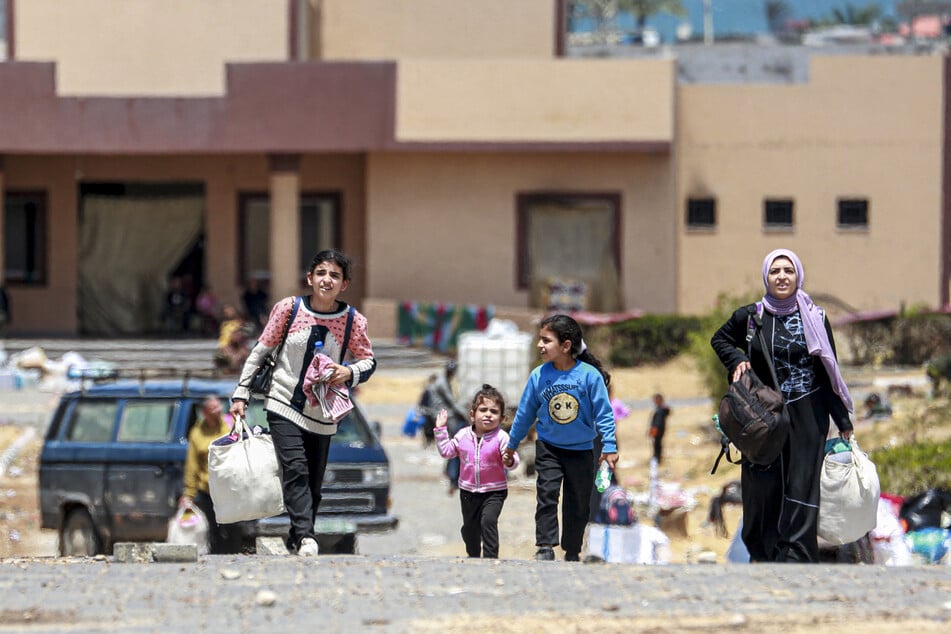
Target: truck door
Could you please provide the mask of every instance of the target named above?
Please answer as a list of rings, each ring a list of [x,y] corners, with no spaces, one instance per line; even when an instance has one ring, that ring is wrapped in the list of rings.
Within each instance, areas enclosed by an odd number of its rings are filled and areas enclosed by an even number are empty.
[[[121,401],[116,438],[106,476],[106,496],[115,541],[165,541],[168,519],[173,515],[181,482],[186,448],[174,437],[174,426],[179,406],[176,399],[129,398]]]

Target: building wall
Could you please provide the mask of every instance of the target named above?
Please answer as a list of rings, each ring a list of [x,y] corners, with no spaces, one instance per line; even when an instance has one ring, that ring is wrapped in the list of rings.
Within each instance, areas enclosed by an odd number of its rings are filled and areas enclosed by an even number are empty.
[[[77,288],[78,272],[76,262],[78,231],[76,174],[76,162],[68,157],[49,158],[45,157],[7,157],[4,162],[4,188],[11,190],[46,190],[47,196],[46,285],[40,286],[7,285],[13,317],[7,333],[38,332],[73,333],[77,327]]]
[[[307,14],[312,25],[311,56],[329,60],[386,60],[410,58],[545,58],[554,55],[555,18],[555,0],[481,0],[474,2],[466,0],[308,0],[311,10]]]
[[[562,141],[611,142],[672,141],[676,68],[673,59],[657,60],[560,60],[502,61],[484,60],[426,61],[402,60],[397,68],[396,121],[396,138],[401,141],[557,142]]]
[[[679,87],[677,114],[677,204],[670,210],[678,222],[678,310],[690,314],[711,308],[720,292],[745,293],[762,292],[761,267],[763,257],[773,248],[788,247],[800,254],[806,270],[805,290],[813,294],[832,295],[859,309],[898,307],[900,303],[938,305],[941,267],[943,107],[943,58],[937,56],[867,57],[813,57],[809,84],[785,86],[739,85],[692,85]],[[795,201],[793,230],[768,233],[763,228],[764,197],[792,197]],[[692,196],[717,198],[717,227],[712,230],[691,230],[685,226],[686,200]],[[868,230],[837,229],[837,198],[862,197],[869,200]]]
[[[15,57],[21,61],[56,61],[57,89],[59,95],[221,95],[225,89],[225,63],[244,61],[284,61],[288,56],[289,12],[284,0],[123,0],[17,0],[15,7]]]
[[[14,310],[13,333],[51,333],[74,334],[77,328],[78,182],[165,182],[180,181],[203,182],[205,186],[206,280],[221,301],[239,304],[242,281],[238,269],[239,194],[245,192],[267,192],[269,183],[267,156],[177,156],[123,157],[113,156],[5,157],[4,188],[11,190],[46,190],[48,206],[47,284],[43,286],[11,285],[9,291]],[[342,222],[343,248],[355,258],[354,278],[345,298],[358,305],[365,294],[366,276],[364,245],[364,159],[358,155],[310,155],[302,158],[300,169],[301,191],[340,191],[343,204]]]
[[[669,154],[593,153],[564,154],[426,153],[375,153],[368,158],[367,212],[368,296],[374,298],[483,304],[529,308],[529,290],[517,288],[516,194],[531,192],[619,192],[622,203],[622,244],[620,280],[624,305],[659,312],[673,312],[676,302],[673,203],[674,186]]]
[[[301,191],[341,191],[341,222],[342,242],[338,246],[353,258],[352,281],[341,299],[360,307],[367,292],[367,279],[368,275],[366,243],[367,220],[365,187],[366,175],[366,158],[362,155],[307,155],[301,159]],[[311,256],[316,253],[313,249],[305,255]]]

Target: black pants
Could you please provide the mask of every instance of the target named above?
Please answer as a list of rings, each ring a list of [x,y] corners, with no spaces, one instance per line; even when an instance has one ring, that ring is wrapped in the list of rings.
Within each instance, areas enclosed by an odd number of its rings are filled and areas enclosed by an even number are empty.
[[[295,424],[269,412],[267,418],[278,461],[282,468],[284,504],[290,520],[290,529],[286,544],[290,550],[295,551],[304,537],[316,538],[314,524],[322,496],[321,489],[329,453],[331,436],[312,433]]]
[[[240,523],[218,525],[212,500],[208,492],[198,491],[192,501],[206,517],[209,527],[209,554],[231,554],[240,552],[242,543],[241,528]]]
[[[656,460],[659,465],[662,459],[662,453],[663,433],[659,433],[653,437],[653,456]]]
[[[466,547],[467,555],[471,557],[498,558],[499,545],[498,521],[504,502],[507,497],[507,490],[495,491],[480,493],[460,490],[460,502],[463,519],[463,524],[461,532]]]
[[[595,473],[593,450],[570,450],[559,448],[539,440],[536,443],[536,546],[553,546],[559,544],[558,507],[560,492],[564,487],[564,499],[562,505],[562,515],[563,529],[560,543],[567,556],[580,554],[585,530],[589,517],[591,496]]]

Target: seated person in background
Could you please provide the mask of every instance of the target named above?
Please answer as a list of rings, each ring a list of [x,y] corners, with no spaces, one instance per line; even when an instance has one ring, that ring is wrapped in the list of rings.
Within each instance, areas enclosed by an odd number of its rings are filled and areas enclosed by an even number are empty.
[[[196,314],[200,322],[200,332],[204,335],[213,335],[216,331],[218,327],[218,301],[212,290],[207,285],[203,285],[195,299],[195,308]]]
[[[261,330],[267,322],[269,315],[268,297],[266,292],[261,286],[257,278],[252,277],[248,279],[245,289],[242,294],[242,302],[248,319],[254,327],[256,332]]]
[[[230,373],[235,373],[240,371],[250,351],[251,345],[249,334],[249,326],[240,315],[233,305],[227,304],[222,307],[222,319],[219,329],[217,348],[215,354],[215,367]]]
[[[188,330],[191,311],[191,301],[183,286],[182,278],[173,275],[168,282],[168,288],[165,298],[165,305],[163,313],[163,323],[166,331],[174,333],[179,332],[184,332]]]
[[[636,515],[632,504],[625,489],[618,484],[613,470],[611,476],[611,483],[600,496],[599,509],[593,521],[598,524],[620,526],[630,526],[637,522]]]
[[[868,395],[864,402],[865,411],[863,419],[874,419],[878,420],[891,418],[892,414],[892,409],[890,405],[881,398],[878,394],[873,392]]]

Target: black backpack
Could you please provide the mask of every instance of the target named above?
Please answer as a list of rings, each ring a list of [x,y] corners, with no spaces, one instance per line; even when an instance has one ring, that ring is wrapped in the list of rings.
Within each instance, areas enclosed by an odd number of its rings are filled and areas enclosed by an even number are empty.
[[[710,474],[715,473],[721,459],[724,455],[730,463],[739,464],[739,460],[734,461],[730,454],[730,444],[737,448],[745,459],[756,465],[769,465],[779,457],[789,433],[790,419],[781,393],[762,383],[753,371],[749,370],[730,385],[726,394],[721,400],[717,418],[717,426],[721,433],[721,448]],[[754,333],[758,334],[774,384],[778,384],[770,353],[762,333],[762,303],[757,303],[755,312],[751,311],[748,323],[747,340],[748,355]]]

